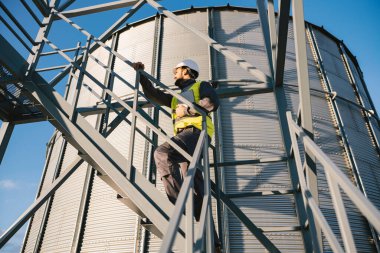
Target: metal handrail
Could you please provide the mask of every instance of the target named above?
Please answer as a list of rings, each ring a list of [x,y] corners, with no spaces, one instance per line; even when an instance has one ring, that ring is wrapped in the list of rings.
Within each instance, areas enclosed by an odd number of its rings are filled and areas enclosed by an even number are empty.
[[[314,219],[320,226],[334,252],[356,252],[356,249],[343,201],[340,192],[341,189],[356,206],[361,213],[376,230],[378,232],[380,232],[380,212],[333,162],[303,130],[292,118],[292,114],[288,110],[287,117],[292,143],[292,148],[296,162],[297,171],[299,176],[300,187],[305,201],[305,208],[310,220]],[[303,165],[301,160],[301,156],[298,145],[298,139],[303,143],[305,152],[314,157],[321,163],[326,174],[326,178],[330,189],[330,193],[336,214],[344,245],[345,251],[341,246],[326,219],[322,213],[310,191],[309,187],[307,186],[303,170]]]

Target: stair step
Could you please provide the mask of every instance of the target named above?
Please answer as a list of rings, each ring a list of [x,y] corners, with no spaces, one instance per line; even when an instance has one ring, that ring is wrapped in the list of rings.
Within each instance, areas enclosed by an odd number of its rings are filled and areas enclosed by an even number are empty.
[[[141,220],[141,225],[150,232],[155,235],[161,239],[163,239],[163,235],[160,231],[152,222],[148,221]]]
[[[281,227],[263,227],[259,228],[264,232],[266,233],[273,232],[286,232],[299,231],[301,230],[301,226],[285,226]]]
[[[228,194],[224,194],[228,197],[231,198],[235,198],[254,197],[260,196],[277,195],[283,195],[294,194],[294,190],[288,189],[286,190],[276,190],[270,191],[254,192],[236,193]]]

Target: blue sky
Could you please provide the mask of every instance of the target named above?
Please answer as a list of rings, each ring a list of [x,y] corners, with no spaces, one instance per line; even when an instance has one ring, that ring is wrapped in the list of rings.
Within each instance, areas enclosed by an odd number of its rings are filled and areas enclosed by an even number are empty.
[[[380,70],[380,33],[378,32],[380,23],[380,2],[376,0],[359,1],[349,0],[345,1],[337,0],[304,0],[304,6],[305,20],[319,26],[323,25],[325,29],[339,39],[343,40],[351,52],[355,55],[364,74],[364,78],[376,108],[380,110],[380,88],[380,79],[378,75]],[[55,129],[47,122],[41,122],[16,126],[6,153],[0,168],[0,233],[12,224],[34,200],[40,179],[45,159],[46,145]],[[231,5],[253,7],[255,1],[161,1],[160,3],[172,10],[188,8],[192,5],[197,7],[206,6],[221,6],[229,2]],[[80,18],[76,20],[81,26],[98,36],[106,27],[114,22],[123,14],[122,10],[100,14],[102,24],[93,21],[100,20],[96,14],[90,22]],[[13,239],[7,245],[1,252],[18,252],[24,234],[24,230]],[[2,1],[7,5],[15,16],[21,18],[22,22],[26,24],[30,21],[19,11],[21,4],[12,0]],[[139,11],[136,20],[156,12],[148,7]],[[81,1],[72,6],[76,8],[85,6],[89,4],[106,2],[105,0],[89,1]],[[66,47],[65,40],[71,36],[60,34],[51,34],[62,43],[62,47]],[[36,27],[30,26],[32,37],[36,34]],[[0,22],[0,32],[6,34],[4,25]],[[20,48],[22,54],[26,55],[25,49]],[[0,10],[0,16],[5,14]],[[48,80],[53,76],[47,76]],[[16,42],[15,46],[19,47]]]

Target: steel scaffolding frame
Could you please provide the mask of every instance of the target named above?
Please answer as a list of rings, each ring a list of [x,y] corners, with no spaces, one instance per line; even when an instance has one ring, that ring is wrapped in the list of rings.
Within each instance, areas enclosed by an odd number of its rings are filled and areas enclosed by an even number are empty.
[[[26,62],[7,40],[0,35],[0,63],[13,75],[12,83],[26,95],[43,115],[29,121],[48,120],[61,133],[65,140],[78,150],[78,157],[20,217],[0,238],[0,249],[12,237],[76,170],[84,161],[97,170],[101,178],[121,195],[128,206],[142,217],[150,219],[163,238],[160,252],[169,252],[173,245],[185,252],[213,252],[214,248],[211,217],[211,195],[217,198],[218,205],[222,203],[244,224],[269,252],[281,252],[264,233],[271,230],[257,227],[231,200],[233,196],[225,194],[210,178],[210,166],[218,167],[279,161],[287,161],[294,189],[280,193],[266,192],[254,193],[250,195],[294,194],[297,212],[306,252],[322,252],[322,231],[324,232],[333,250],[337,252],[344,252],[318,208],[317,174],[315,162],[317,158],[324,165],[340,227],[346,251],[356,252],[339,189],[345,191],[378,233],[380,232],[380,214],[348,180],[313,142],[313,129],[306,52],[305,30],[302,1],[278,0],[278,23],[276,28],[275,21],[275,10],[273,0],[256,0],[271,76],[267,75],[239,56],[232,52],[212,38],[212,34],[205,34],[199,31],[153,0],[123,0],[66,11],[75,0],[68,0],[61,4],[57,1],[32,0],[44,18],[41,22],[25,0],[20,1],[39,27],[38,34],[34,40],[2,2],[0,6],[28,41],[24,41],[5,19],[0,20],[30,53]],[[145,71],[136,71],[135,84],[130,84],[111,68],[110,63],[105,64],[91,54],[100,46],[112,55],[131,67],[132,62],[105,44],[106,40],[144,5],[148,5],[205,41],[208,45],[252,75],[253,90],[244,91],[231,89],[219,91],[221,97],[235,96],[237,92],[250,94],[274,91],[277,100],[278,114],[287,156],[264,160],[238,161],[230,163],[220,162],[209,163],[205,113],[199,111],[203,118],[203,129],[193,156],[188,154],[173,142],[142,109],[148,103],[138,98],[147,98],[139,90],[139,76],[143,75],[167,92],[196,110],[191,103]],[[105,139],[123,120],[131,126],[130,146],[134,148],[136,131],[150,143],[155,144],[154,136],[161,136],[191,162],[175,207],[140,173],[133,166],[133,148],[129,150],[128,158],[124,157]],[[283,81],[290,7],[292,7],[295,41],[299,96],[298,125],[294,123],[290,113],[285,111]],[[73,22],[70,18],[124,7],[131,7],[125,14],[97,38]],[[86,36],[86,45],[60,50],[48,37],[51,26],[57,20],[62,20]],[[205,197],[199,225],[195,224],[192,217],[193,207],[192,191],[194,174],[197,168],[203,170],[205,181]],[[66,76],[77,79],[76,91],[72,103],[66,102],[68,90],[64,98],[53,89]],[[0,131],[0,163],[15,125],[11,118],[0,115],[3,121]],[[90,92],[104,103],[96,108],[77,108],[80,87],[88,88]],[[115,77],[134,90],[132,101],[125,101],[117,96],[109,85]],[[69,64],[37,69],[40,56],[58,54],[67,60]],[[85,69],[89,58],[93,59],[107,71],[107,81],[99,81]],[[64,69],[48,83],[39,73],[56,69]],[[98,94],[83,83],[85,75],[102,89],[102,94]],[[118,116],[103,128],[100,118],[102,114],[108,115],[111,110]],[[138,118],[153,134],[152,139],[135,126]],[[100,115],[95,129],[83,117],[90,114]],[[299,153],[296,136],[304,142],[305,153]],[[42,53],[45,44],[54,51]],[[9,81],[1,76],[1,88]],[[153,103],[154,111],[165,111]],[[70,58],[66,53],[76,51],[74,58]],[[301,156],[305,157],[305,164],[301,164]],[[379,145],[376,137],[372,132],[378,149]],[[125,117],[132,114],[131,122]],[[199,160],[203,152],[203,163]],[[214,153],[219,152],[216,144]],[[306,167],[306,180],[303,174]],[[364,104],[359,104],[366,111]],[[290,228],[282,228],[284,232]],[[216,80],[222,82],[231,80]],[[184,209],[188,215],[183,215]]]

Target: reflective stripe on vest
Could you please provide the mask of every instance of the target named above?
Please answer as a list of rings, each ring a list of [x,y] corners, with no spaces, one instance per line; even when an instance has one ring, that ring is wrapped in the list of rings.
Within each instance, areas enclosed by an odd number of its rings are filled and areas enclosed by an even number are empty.
[[[172,114],[172,118],[174,126],[174,135],[176,135],[177,134],[179,129],[183,129],[189,127],[189,126],[193,126],[201,130],[202,130],[202,116],[197,115],[191,116],[182,117],[181,119],[177,120],[176,119],[175,109],[179,103],[177,98],[173,96],[171,103]],[[193,92],[194,100],[189,102],[193,102],[198,103],[200,99],[200,86],[201,82],[199,81],[193,84],[186,92],[191,91],[189,92]],[[211,117],[208,115],[206,118],[207,129],[207,133],[211,139],[214,133],[214,126],[212,122]]]

